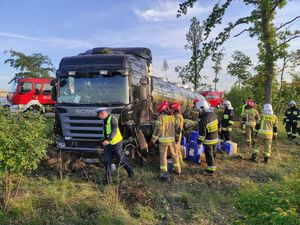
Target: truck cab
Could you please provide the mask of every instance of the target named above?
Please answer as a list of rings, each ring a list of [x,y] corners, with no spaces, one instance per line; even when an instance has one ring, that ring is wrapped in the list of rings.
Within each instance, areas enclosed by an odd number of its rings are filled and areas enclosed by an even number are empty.
[[[51,88],[50,83],[52,79],[48,78],[20,78],[22,79],[17,79],[15,83],[16,87],[14,92],[10,98],[11,104],[10,108],[11,112],[22,112],[32,110],[38,111],[43,113],[50,112],[53,108],[56,102],[51,99]]]
[[[224,92],[210,91],[205,91],[200,93],[202,94],[200,95],[203,95],[209,103],[210,103],[211,107],[219,108],[222,104],[224,100]]]

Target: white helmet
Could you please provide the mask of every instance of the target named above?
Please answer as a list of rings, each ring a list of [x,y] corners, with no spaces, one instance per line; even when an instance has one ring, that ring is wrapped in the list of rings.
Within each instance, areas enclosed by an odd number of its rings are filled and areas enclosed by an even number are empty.
[[[273,114],[273,112],[272,105],[268,103],[266,103],[265,105],[264,103],[263,109],[263,113],[268,114]]]
[[[206,99],[202,98],[196,103],[196,108],[200,110],[201,112],[210,108],[210,106]]]
[[[293,100],[288,104],[291,106],[296,106],[296,102]]]
[[[224,107],[225,105],[228,109],[233,110],[233,108],[230,101],[228,100],[226,100],[222,103]]]

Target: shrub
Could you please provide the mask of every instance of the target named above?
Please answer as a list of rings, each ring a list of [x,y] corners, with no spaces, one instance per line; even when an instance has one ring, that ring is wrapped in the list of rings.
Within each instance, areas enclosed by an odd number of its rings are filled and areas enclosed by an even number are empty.
[[[11,202],[12,189],[15,187],[15,183],[19,183],[18,178],[23,173],[36,169],[41,159],[46,154],[46,148],[48,144],[48,140],[46,136],[45,125],[45,120],[42,115],[30,113],[11,114],[6,110],[0,110],[0,172],[1,178],[4,184],[4,210],[8,207]]]

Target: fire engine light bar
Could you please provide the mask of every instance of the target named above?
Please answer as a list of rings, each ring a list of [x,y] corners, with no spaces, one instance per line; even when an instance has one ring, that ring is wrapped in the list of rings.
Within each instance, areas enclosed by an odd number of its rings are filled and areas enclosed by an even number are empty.
[[[100,75],[107,75],[108,73],[108,71],[106,70],[100,70]]]
[[[68,75],[76,75],[76,71],[68,71]]]

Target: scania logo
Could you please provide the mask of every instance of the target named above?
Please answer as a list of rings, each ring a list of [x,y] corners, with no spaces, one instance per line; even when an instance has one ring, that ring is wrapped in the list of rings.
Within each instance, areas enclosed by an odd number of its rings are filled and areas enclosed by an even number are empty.
[[[75,109],[75,114],[78,115],[96,115],[96,111],[92,109]]]

